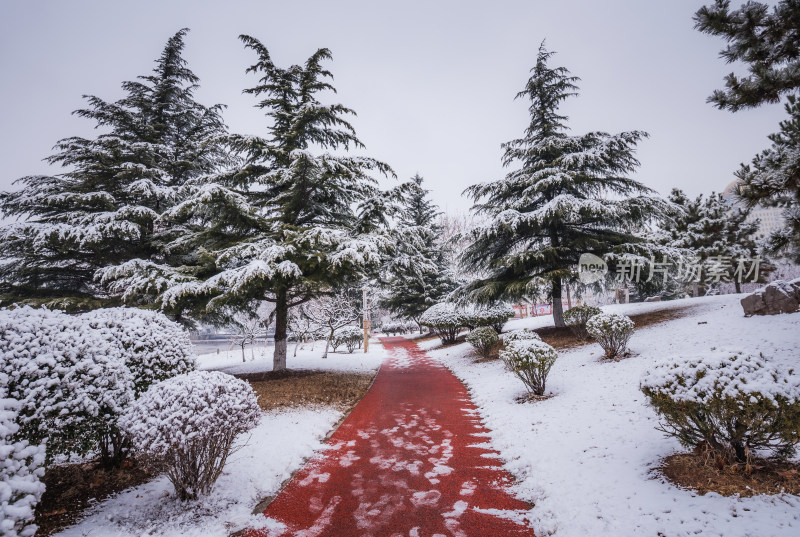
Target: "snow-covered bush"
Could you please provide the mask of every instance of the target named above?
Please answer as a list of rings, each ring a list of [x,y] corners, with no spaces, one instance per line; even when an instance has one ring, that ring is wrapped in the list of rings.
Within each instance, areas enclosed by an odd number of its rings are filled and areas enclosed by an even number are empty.
[[[405,324],[401,322],[391,321],[383,324],[382,327],[382,331],[389,335],[393,335],[402,334],[406,332]]]
[[[576,337],[585,340],[589,339],[589,334],[586,327],[587,322],[591,317],[602,314],[602,310],[596,307],[587,305],[580,305],[567,310],[563,315],[565,323]]]
[[[111,338],[111,342],[121,347],[125,363],[133,375],[136,396],[146,391],[151,384],[195,369],[195,358],[189,336],[185,329],[159,312],[132,308],[111,308],[97,310],[81,315],[79,319],[92,328],[99,331],[101,336]]]
[[[352,353],[356,348],[360,347],[363,341],[363,330],[354,326],[345,326],[334,331],[333,337],[331,341],[334,353],[339,346],[343,345],[347,348],[349,353]]]
[[[643,375],[640,387],[662,419],[661,430],[679,440],[684,446],[693,448],[702,442],[729,461],[747,462],[751,456],[759,452],[783,458],[793,456],[800,438],[800,377],[792,371],[787,373],[767,364],[763,356],[756,357],[742,353],[722,351],[713,356],[704,356],[691,359],[679,359],[658,364]]]
[[[456,308],[455,304],[447,302],[443,302],[434,305],[424,312],[420,318],[420,324],[430,327],[440,337],[443,344],[448,344],[455,343],[458,334],[462,327],[466,326],[466,320],[464,315]]]
[[[499,346],[500,340],[496,331],[489,326],[474,328],[466,337],[466,341],[472,345],[485,358],[489,358],[494,350]]]
[[[590,318],[586,324],[586,329],[589,335],[596,339],[605,351],[606,358],[611,359],[625,352],[628,342],[634,331],[634,322],[627,316],[613,313],[609,314],[601,313]]]
[[[409,320],[403,323],[404,330],[404,333],[413,333],[413,332],[418,330],[420,328],[419,327],[415,321]]]
[[[46,441],[48,462],[57,454],[86,454],[94,450],[100,451],[106,464],[122,445],[122,438],[116,425],[116,418],[133,398],[133,376],[123,362],[122,350],[107,337],[99,337],[98,332],[84,325],[79,318],[55,311],[22,307],[11,310],[0,310],[0,373],[6,375],[8,396],[19,401],[18,420],[20,427],[16,437],[38,444]]]
[[[502,334],[502,338],[503,342],[507,344],[514,341],[530,340],[533,339],[538,340],[542,340],[538,333],[533,330],[528,328],[523,329],[514,331]]]
[[[45,455],[44,445],[33,445],[24,440],[15,440],[19,427],[17,423],[17,412],[20,405],[18,401],[6,397],[5,376],[0,373],[0,537],[32,537],[38,528],[33,524],[34,510],[42,495],[45,487],[41,480],[44,474],[43,467]]]
[[[152,385],[120,418],[120,427],[128,433],[137,452],[141,454],[145,462],[154,468],[165,471],[180,499],[196,499],[199,495],[208,493],[221,473],[237,436],[251,429],[257,424],[261,414],[254,391],[247,382],[220,372],[194,371]]]
[[[558,357],[556,350],[551,346],[538,339],[528,339],[512,341],[507,344],[505,349],[500,351],[500,356],[508,369],[516,374],[533,395],[541,396],[545,394],[546,380],[550,370]]]
[[[506,322],[516,314],[515,310],[512,307],[504,305],[497,305],[486,308],[475,309],[465,312],[465,317],[464,324],[471,328],[488,326],[493,328],[497,334],[501,332]]]

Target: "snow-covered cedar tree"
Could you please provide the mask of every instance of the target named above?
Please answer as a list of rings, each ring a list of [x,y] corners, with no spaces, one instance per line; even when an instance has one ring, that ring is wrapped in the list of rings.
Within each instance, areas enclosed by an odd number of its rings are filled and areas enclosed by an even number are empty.
[[[538,339],[528,339],[508,342],[504,350],[500,350],[500,357],[508,369],[517,375],[531,393],[538,396],[544,395],[546,386],[546,380],[549,373],[558,356],[556,350],[551,346]]]
[[[762,355],[757,356],[719,350],[712,356],[677,359],[656,365],[642,376],[640,387],[662,419],[660,430],[676,438],[685,446],[692,449],[702,442],[729,462],[748,462],[753,455],[769,455],[783,458],[793,456],[800,438],[800,377],[792,371],[782,371],[770,365]]]
[[[589,335],[598,341],[605,352],[606,359],[612,359],[626,352],[627,344],[634,331],[634,322],[628,317],[624,315],[613,313],[608,314],[602,313],[590,318],[586,324],[586,329]]]
[[[483,327],[487,326],[493,328],[495,332],[500,333],[507,321],[515,315],[515,311],[512,307],[505,305],[496,305],[486,308],[476,308],[465,312],[465,324],[470,327]]]
[[[638,130],[613,134],[598,131],[575,135],[569,134],[565,116],[559,114],[560,103],[577,93],[576,79],[565,68],[547,66],[553,54],[542,45],[526,86],[516,97],[528,100],[530,120],[523,137],[504,143],[503,165],[512,169],[501,179],[471,186],[466,192],[475,202],[473,212],[485,219],[470,232],[470,242],[461,256],[461,264],[478,275],[458,290],[459,294],[476,303],[492,303],[528,298],[539,286],[547,286],[554,305],[553,317],[556,326],[564,326],[562,307],[562,286],[576,277],[573,270],[583,253],[592,253],[599,256],[630,254],[648,258],[662,249],[640,233],[651,222],[665,217],[669,204],[649,188],[630,176],[640,166],[635,154],[637,145],[647,134]]]
[[[95,279],[96,271],[137,259],[154,260],[164,263],[185,264],[188,259],[162,248],[176,231],[156,222],[161,214],[179,200],[182,187],[199,176],[215,170],[224,157],[219,139],[225,132],[220,106],[205,107],[194,99],[199,79],[188,67],[182,56],[187,29],[182,29],[169,39],[151,74],[122,83],[123,97],[112,103],[96,96],[86,96],[87,106],[74,113],[92,122],[101,134],[88,138],[75,136],[60,140],[55,147],[56,153],[46,159],[49,164],[63,167],[63,172],[53,176],[36,175],[19,178],[20,190],[0,193],[0,215],[15,218],[0,228],[0,251],[15,262],[0,264],[0,294],[16,302],[43,303],[73,311],[95,308],[104,303],[117,301],[115,296],[110,299]]]
[[[153,383],[194,370],[196,366],[194,352],[187,331],[177,323],[170,320],[160,312],[123,307],[96,310],[80,315],[80,321],[112,339],[111,343],[121,347],[125,364],[133,375],[135,393],[137,397],[148,389]]]
[[[480,353],[483,358],[489,358],[494,350],[498,348],[500,343],[500,339],[497,332],[492,328],[488,326],[482,326],[474,329],[468,333],[465,339],[469,343]]]
[[[349,120],[354,111],[330,100],[335,91],[327,64],[332,57],[329,49],[319,49],[300,65],[276,66],[266,46],[246,34],[240,39],[257,58],[247,71],[259,79],[245,92],[255,98],[255,106],[265,113],[263,135],[231,135],[225,139],[237,158],[228,169],[205,175],[188,185],[180,202],[163,213],[158,223],[181,232],[164,248],[187,256],[181,266],[137,260],[104,272],[101,277],[114,289],[122,289],[132,298],[157,290],[156,304],[169,311],[197,311],[210,316],[223,309],[241,307],[245,299],[271,302],[276,307],[265,323],[274,321],[273,370],[286,370],[289,309],[326,295],[345,283],[358,282],[384,265],[395,244],[386,232],[399,195],[398,190],[383,191],[378,184],[380,176],[395,176],[388,164],[353,152],[364,148]]]
[[[183,500],[194,499],[210,491],[223,470],[227,459],[233,448],[236,437],[256,426],[261,416],[256,394],[247,382],[220,372],[194,371],[155,384],[128,408],[119,421],[121,427],[130,437],[135,449],[147,464],[158,470],[165,472],[174,486],[177,496]]]
[[[515,341],[528,340],[534,339],[539,341],[541,338],[538,333],[533,330],[528,328],[523,329],[514,331],[502,334],[502,339],[505,344]]]
[[[334,353],[339,346],[344,345],[350,354],[356,349],[360,347],[363,341],[363,330],[355,326],[346,326],[340,328],[335,331],[332,341],[332,345]]]
[[[581,305],[569,309],[564,314],[564,319],[565,323],[570,329],[574,335],[584,340],[590,339],[586,326],[587,321],[592,317],[602,313],[601,309],[593,306],[585,305]]]
[[[444,241],[439,221],[441,214],[436,205],[430,200],[429,190],[422,188],[423,178],[417,174],[406,184],[407,188],[402,197],[397,225],[392,231],[397,241],[397,248],[389,263],[383,268],[385,284],[385,298],[380,302],[383,307],[399,317],[410,319],[416,322],[424,311],[444,298],[457,287],[453,279],[451,267],[448,261],[450,246]]]
[[[59,312],[25,306],[11,310],[0,310],[0,373],[6,374],[8,396],[20,401],[18,437],[36,445],[46,441],[48,463],[58,454],[86,454],[94,451],[99,452],[105,465],[116,462],[122,454],[124,439],[117,427],[116,419],[134,397],[133,375],[125,364],[122,349],[114,343],[116,339],[107,328],[92,330],[78,318]]]
[[[456,342],[456,339],[462,327],[466,326],[464,315],[459,311],[454,303],[448,302],[442,302],[430,307],[420,317],[419,321],[421,325],[427,326],[439,336],[443,344],[451,344]]]
[[[44,474],[45,449],[43,445],[31,444],[27,441],[15,439],[18,431],[17,414],[20,404],[16,399],[6,398],[5,376],[0,372],[0,537],[33,537],[37,528],[34,524],[34,510],[44,491],[45,487],[41,480]]]

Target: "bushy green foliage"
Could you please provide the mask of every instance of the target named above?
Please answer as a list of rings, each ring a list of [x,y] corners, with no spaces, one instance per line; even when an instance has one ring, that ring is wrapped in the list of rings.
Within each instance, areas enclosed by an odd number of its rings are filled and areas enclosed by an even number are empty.
[[[692,448],[703,442],[729,462],[747,462],[757,452],[784,458],[793,456],[800,438],[800,377],[791,370],[787,373],[768,365],[762,355],[755,357],[738,353],[727,353],[687,360],[683,359],[660,364],[645,374],[641,382],[641,389],[662,419],[660,430],[678,439],[684,446]]]
[[[529,339],[513,341],[507,344],[505,349],[500,352],[500,356],[508,369],[517,375],[531,393],[538,396],[544,395],[547,377],[558,356],[556,350],[551,346],[538,339]]]
[[[515,311],[512,307],[504,305],[491,306],[491,307],[474,310],[464,313],[464,321],[465,325],[472,328],[479,327],[489,327],[493,328],[495,332],[500,333],[507,321],[515,315]]]
[[[457,310],[455,303],[443,302],[433,306],[424,312],[420,318],[420,324],[428,327],[440,337],[443,344],[451,344],[456,342],[456,339],[462,327],[466,326],[464,314]]]
[[[484,326],[473,329],[466,337],[466,341],[472,345],[484,358],[489,358],[494,350],[500,345],[500,339],[496,331],[492,327]]]
[[[602,310],[597,307],[586,305],[580,305],[567,310],[564,314],[564,320],[566,325],[570,328],[571,332],[581,339],[586,340],[590,337],[585,325],[591,317],[601,314]]]
[[[586,324],[586,329],[589,335],[596,339],[605,351],[605,357],[609,359],[615,358],[624,352],[628,342],[634,331],[634,323],[629,317],[619,314],[601,314],[590,317]]]

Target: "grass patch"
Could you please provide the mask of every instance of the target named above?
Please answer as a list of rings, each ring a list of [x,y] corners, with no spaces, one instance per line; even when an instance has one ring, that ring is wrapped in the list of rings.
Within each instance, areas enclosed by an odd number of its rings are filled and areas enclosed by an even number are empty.
[[[309,406],[329,406],[346,411],[353,407],[364,395],[372,383],[377,372],[362,373],[338,372],[312,370],[287,370],[278,372],[270,372],[242,375],[237,375],[250,383],[257,395],[260,407],[265,410]]]

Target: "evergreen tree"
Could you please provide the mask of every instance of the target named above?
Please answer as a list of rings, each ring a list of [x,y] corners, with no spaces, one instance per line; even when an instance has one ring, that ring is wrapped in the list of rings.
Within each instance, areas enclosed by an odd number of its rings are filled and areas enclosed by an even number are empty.
[[[194,264],[176,266],[136,260],[104,272],[104,281],[131,297],[153,294],[159,307],[177,314],[184,311],[209,313],[226,308],[237,309],[251,300],[263,300],[274,303],[275,339],[274,370],[286,369],[287,320],[289,309],[333,292],[335,288],[358,283],[365,273],[373,271],[384,262],[390,243],[381,230],[392,213],[396,192],[382,192],[372,174],[392,175],[389,166],[374,159],[349,155],[349,149],[363,147],[346,117],[355,113],[341,104],[325,105],[319,101],[319,93],[335,90],[329,81],[333,77],[322,63],[332,58],[328,49],[319,49],[304,64],[282,68],[275,65],[266,47],[252,36],[240,36],[246,47],[257,53],[257,62],[246,71],[262,75],[257,86],[244,91],[261,99],[256,105],[270,120],[266,136],[231,136],[230,144],[243,158],[232,170],[209,175],[193,183],[192,193],[162,216],[166,226],[183,231],[167,248],[200,252]]]
[[[669,200],[681,208],[668,230],[667,244],[684,252],[685,264],[698,268],[691,271],[695,296],[704,293],[709,284],[727,281],[734,281],[737,292],[741,292],[741,282],[752,267],[752,263],[759,257],[759,249],[755,237],[758,227],[758,221],[746,221],[749,211],[738,207],[730,207],[725,201],[721,194],[713,193],[707,197],[700,195],[692,201],[680,189],[673,189]],[[763,276],[769,268],[761,263],[759,274]]]
[[[198,81],[181,55],[187,30],[183,29],[169,39],[151,74],[122,84],[126,96],[117,102],[108,102],[96,96],[87,96],[88,107],[74,113],[93,121],[104,133],[92,139],[73,137],[58,141],[55,154],[46,159],[48,163],[66,168],[66,172],[52,176],[27,176],[17,181],[23,185],[20,191],[0,193],[0,212],[7,217],[17,217],[17,222],[4,226],[0,232],[0,247],[8,261],[0,266],[0,291],[13,301],[61,299],[56,302],[61,307],[83,307],[98,303],[91,299],[105,296],[94,280],[96,270],[132,259],[149,259],[167,255],[162,249],[164,239],[156,224],[157,217],[175,202],[181,187],[186,183],[214,169],[223,157],[215,140],[224,130],[220,106],[206,107],[193,100]]]
[[[748,65],[749,75],[741,78],[732,73],[726,77],[726,88],[714,92],[708,100],[720,108],[733,111],[781,101],[782,96],[787,95],[785,106],[789,118],[780,123],[780,132],[769,136],[772,146],[754,158],[751,166],[743,165],[736,175],[742,180],[737,193],[751,208],[758,205],[784,208],[785,228],[772,234],[767,248],[774,253],[785,253],[796,262],[800,262],[800,104],[797,100],[800,83],[800,0],[780,0],[771,10],[767,4],[750,0],[732,12],[729,0],[717,0],[714,4],[701,8],[695,15],[696,28],[703,32],[723,38],[729,43],[720,55],[729,63],[739,61]]]
[[[560,103],[577,92],[576,80],[564,67],[550,68],[547,64],[553,53],[546,51],[542,44],[528,84],[516,97],[529,99],[530,122],[523,137],[504,144],[504,166],[519,165],[499,181],[475,185],[465,191],[477,202],[473,210],[486,217],[486,221],[472,232],[472,242],[462,256],[462,263],[482,269],[486,275],[462,287],[460,291],[475,302],[522,299],[543,282],[549,284],[556,326],[564,326],[562,307],[562,285],[565,279],[569,280],[581,254],[587,252],[600,256],[625,253],[649,256],[650,244],[632,231],[665,211],[666,203],[653,195],[652,190],[627,176],[639,165],[634,155],[636,144],[647,134],[638,130],[612,135],[602,132],[592,132],[578,136],[567,135],[566,117],[557,113]]]
[[[726,90],[715,90],[708,100],[719,108],[733,111],[758,106],[762,104],[779,102],[782,95],[795,94],[800,86],[800,41],[797,36],[800,31],[800,0],[780,0],[771,10],[769,5],[755,1],[748,1],[737,10],[730,11],[730,0],[717,0],[711,5],[700,8],[694,16],[695,27],[702,32],[723,38],[729,43],[719,54],[727,63],[742,62],[748,65],[749,76],[739,77],[732,73],[725,78]]]
[[[434,304],[439,302],[456,287],[450,273],[441,236],[442,230],[438,220],[441,214],[436,206],[429,198],[429,190],[422,188],[423,178],[417,174],[410,181],[407,194],[405,194],[396,232],[398,244],[392,263],[388,270],[387,298],[381,302],[383,307],[400,317],[412,320],[418,324],[419,317]]]

